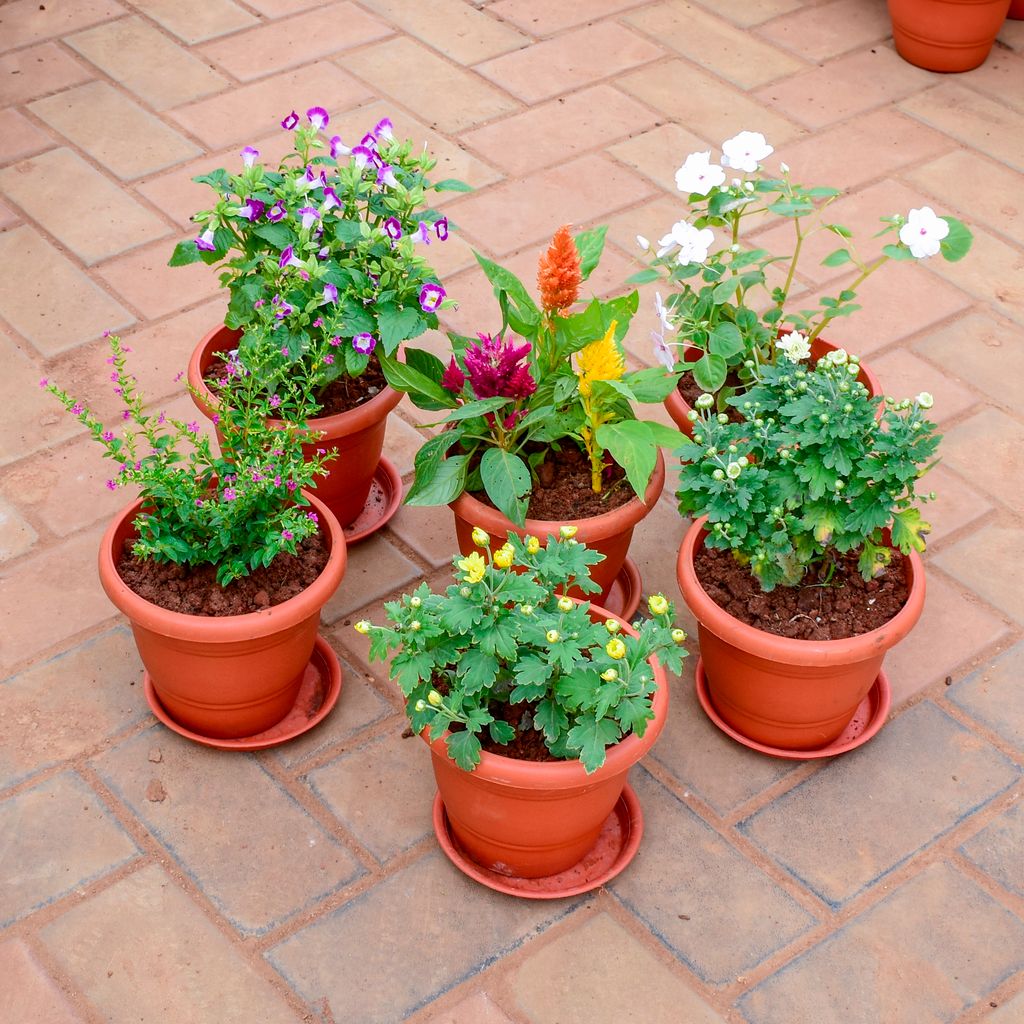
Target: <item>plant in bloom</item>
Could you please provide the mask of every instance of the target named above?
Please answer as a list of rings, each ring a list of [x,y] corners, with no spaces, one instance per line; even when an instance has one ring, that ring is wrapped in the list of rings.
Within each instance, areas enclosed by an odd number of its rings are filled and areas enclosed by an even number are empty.
[[[496,333],[479,333],[476,339],[450,334],[454,351],[447,364],[428,352],[407,348],[404,364],[386,357],[381,361],[391,387],[407,392],[419,408],[448,413],[440,422],[446,429],[425,443],[415,459],[416,479],[405,501],[410,504],[436,505],[451,502],[466,490],[483,492],[505,516],[522,526],[541,463],[565,444],[576,444],[591,462],[593,492],[607,494],[620,484],[622,473],[611,476],[617,465],[634,492],[643,497],[654,468],[659,446],[675,447],[683,435],[658,423],[638,420],[631,403],[661,403],[679,378],[654,368],[626,374],[621,342],[639,302],[636,292],[606,301],[578,302],[580,288],[598,264],[603,249],[606,227],[573,235],[563,225],[538,261],[539,305],[513,273],[478,254],[476,258],[498,297],[502,325]]]
[[[741,423],[716,410],[712,395],[702,394],[693,413],[694,437],[685,443],[678,496],[680,513],[690,517],[708,516],[707,547],[733,551],[766,590],[800,584],[812,569],[819,579],[828,579],[840,553],[857,552],[859,569],[867,580],[888,566],[892,549],[923,551],[929,526],[917,505],[936,496],[916,493],[917,482],[932,464],[940,436],[925,414],[934,401],[925,391],[912,400],[885,399],[881,420],[877,415],[882,398],[872,398],[858,379],[858,358],[838,348],[809,366],[806,353],[796,360],[789,354],[774,365],[747,368],[754,374],[752,387],[729,402],[743,414]]]
[[[112,384],[124,407],[116,430],[106,428],[86,406],[46,379],[40,382],[88,431],[116,467],[106,485],[111,491],[121,487],[135,488],[144,505],[135,520],[134,554],[140,558],[189,566],[211,564],[217,567],[217,581],[222,585],[270,563],[281,552],[295,553],[298,543],[317,531],[317,520],[302,492],[324,468],[326,460],[321,454],[307,462],[303,458],[303,446],[310,434],[291,424],[275,430],[268,425],[270,410],[264,393],[251,377],[238,375],[224,392],[215,416],[223,438],[222,455],[214,455],[209,438],[199,433],[198,425],[147,411],[135,377],[126,369],[126,349],[116,335],[110,335]]]
[[[311,107],[304,118],[294,111],[282,120],[282,129],[293,134],[293,147],[275,169],[261,164],[259,151],[248,145],[241,151],[242,169],[233,175],[222,168],[194,179],[210,186],[217,196],[213,206],[194,215],[198,236],[177,246],[169,264],[182,265],[200,260],[220,267],[231,298],[224,323],[243,332],[234,360],[281,400],[278,416],[289,417],[295,404],[319,407],[325,390],[335,379],[362,375],[375,352],[392,355],[401,343],[439,325],[436,314],[446,305],[446,292],[425,257],[428,243],[443,243],[449,235],[448,219],[428,207],[429,193],[468,189],[453,178],[431,184],[427,177],[435,162],[425,153],[414,153],[412,141],[396,141],[390,119],[382,119],[351,147],[330,133],[330,115],[324,107]]]
[[[370,638],[370,659],[390,662],[391,676],[406,698],[406,710],[413,728],[435,740],[447,732],[448,755],[464,770],[471,771],[479,764],[483,738],[497,752],[526,732],[539,731],[553,757],[579,760],[589,774],[604,764],[607,748],[631,734],[642,736],[653,715],[652,702],[656,690],[655,661],[676,673],[682,669],[684,633],[672,624],[673,606],[661,594],[636,634],[626,626],[609,638],[609,629],[591,617],[589,604],[563,596],[572,586],[589,593],[598,589],[589,578],[589,568],[604,557],[581,544],[553,535],[544,547],[510,533],[499,547],[465,557],[454,559],[455,581],[443,594],[432,593],[424,582],[411,594],[385,604],[386,625],[359,621],[354,628]]]
[[[761,133],[745,131],[722,143],[720,161],[714,163],[711,150],[689,154],[676,173],[677,188],[685,195],[690,210],[660,240],[647,268],[631,278],[633,284],[663,279],[672,288],[666,300],[656,295],[659,324],[652,334],[655,359],[669,370],[682,368],[683,348],[691,347],[685,366],[701,389],[714,395],[720,410],[736,390],[753,383],[757,366],[774,363],[799,336],[811,345],[832,320],[855,312],[857,292],[865,279],[891,260],[924,259],[940,253],[945,260],[958,261],[970,250],[970,231],[956,218],[937,216],[929,206],[910,210],[908,214],[882,217],[880,236],[897,234],[897,240],[881,246],[880,252],[863,256],[854,245],[852,230],[830,219],[828,210],[841,193],[830,187],[808,187],[794,181],[787,165],[781,162],[778,174],[769,173],[763,164],[775,151]],[[809,308],[792,311],[789,300],[797,265],[808,239],[824,231],[835,235],[841,245],[822,260],[829,267],[849,266],[852,272],[836,296],[824,296]],[[744,238],[744,227],[762,227],[771,216],[792,222],[794,243],[785,255],[777,255]],[[785,274],[782,284],[769,288],[765,273],[770,265]],[[650,252],[650,243],[638,235],[642,250]]]

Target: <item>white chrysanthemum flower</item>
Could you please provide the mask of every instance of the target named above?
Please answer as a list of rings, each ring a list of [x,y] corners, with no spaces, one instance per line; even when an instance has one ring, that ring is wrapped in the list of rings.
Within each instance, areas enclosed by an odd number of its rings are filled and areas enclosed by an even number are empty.
[[[791,362],[798,363],[810,357],[810,344],[806,336],[798,331],[794,331],[782,337],[777,343],[777,347]]]
[[[723,154],[722,165],[749,173],[756,172],[759,163],[773,152],[774,148],[767,143],[762,133],[743,131],[731,139],[725,141],[722,145]]]
[[[676,173],[675,178],[677,187],[681,192],[706,196],[711,189],[724,183],[725,175],[723,168],[710,162],[710,151],[691,153]]]
[[[714,239],[714,233],[710,228],[698,229],[684,220],[673,225],[671,231],[660,240],[658,255],[662,256],[678,246],[677,261],[683,266],[703,263],[707,258],[709,249]]]
[[[736,479],[741,475],[742,467],[739,462],[729,462],[726,468],[726,476],[730,479]]]
[[[929,409],[933,407],[934,403],[934,398],[929,392],[921,392],[916,398],[917,404],[923,409]]]
[[[941,240],[949,234],[949,223],[936,215],[930,207],[925,207],[910,210],[906,222],[899,231],[899,240],[909,247],[912,255],[920,260],[939,253]]]

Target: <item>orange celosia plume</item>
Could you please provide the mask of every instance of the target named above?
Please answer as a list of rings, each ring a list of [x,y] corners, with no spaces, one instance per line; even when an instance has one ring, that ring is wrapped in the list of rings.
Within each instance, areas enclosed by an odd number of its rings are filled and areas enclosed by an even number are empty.
[[[539,258],[537,281],[543,309],[549,312],[566,309],[576,301],[581,281],[580,258],[578,250],[567,225],[563,225],[554,234],[550,248]]]

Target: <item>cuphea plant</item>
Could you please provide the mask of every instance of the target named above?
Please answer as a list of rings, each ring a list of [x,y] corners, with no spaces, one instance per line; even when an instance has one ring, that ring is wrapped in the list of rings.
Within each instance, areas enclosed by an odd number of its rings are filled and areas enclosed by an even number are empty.
[[[346,146],[339,136],[321,137],[331,120],[323,107],[308,110],[305,126],[294,111],[281,124],[294,135],[294,145],[275,171],[258,163],[259,151],[247,146],[241,153],[244,166],[238,175],[219,169],[194,179],[216,191],[215,205],[194,215],[200,235],[175,247],[171,266],[201,261],[222,266],[221,282],[232,294],[224,323],[243,332],[236,356],[248,371],[269,382],[284,402],[280,414],[286,416],[292,403],[317,406],[325,388],[340,376],[360,376],[377,346],[392,355],[400,343],[437,326],[437,311],[445,305],[446,292],[423,256],[428,246],[448,239],[448,219],[426,206],[428,192],[468,188],[454,179],[430,184],[426,176],[435,164],[425,153],[414,155],[412,142],[395,140],[391,120],[383,119],[354,146]]]
[[[805,186],[793,181],[788,165],[781,163],[779,176],[768,174],[761,163],[775,151],[758,132],[743,132],[723,143],[721,164],[711,163],[711,151],[690,154],[676,173],[677,188],[687,196],[691,219],[678,221],[654,248],[647,239],[637,236],[642,250],[653,253],[649,267],[630,278],[634,284],[664,279],[674,289],[664,303],[659,293],[656,298],[660,326],[654,337],[656,358],[669,369],[679,368],[686,346],[698,350],[685,363],[700,388],[716,396],[718,407],[723,409],[729,397],[754,381],[757,367],[777,361],[779,335],[797,329],[810,344],[836,317],[845,317],[860,308],[855,302],[860,284],[890,260],[923,259],[940,253],[948,261],[960,260],[973,242],[970,232],[956,217],[939,217],[928,206],[880,219],[883,226],[876,236],[897,235],[873,257],[860,255],[850,229],[828,218],[829,207],[842,194],[835,188]],[[821,261],[829,267],[852,266],[858,273],[834,296],[825,296],[805,309],[788,308],[797,266],[808,238],[822,231],[834,234],[841,245]],[[743,229],[760,228],[773,215],[793,224],[792,252],[777,256],[745,238]],[[765,273],[773,267],[784,275],[781,284],[770,286]],[[728,178],[727,169],[741,176]],[[667,340],[672,331],[678,340]]]
[[[450,334],[455,352],[447,366],[432,354],[408,348],[404,364],[384,357],[382,363],[391,386],[409,393],[415,405],[432,410],[452,410],[439,422],[447,428],[425,444],[416,457],[416,478],[406,502],[427,505],[449,503],[465,490],[483,490],[496,507],[518,525],[523,525],[539,465],[563,444],[576,443],[590,460],[592,491],[608,491],[607,474],[613,462],[621,466],[630,487],[642,498],[655,465],[659,445],[676,446],[682,434],[658,423],[638,420],[630,403],[661,403],[679,379],[657,368],[627,373],[620,343],[637,308],[637,292],[604,301],[595,299],[575,313],[580,285],[597,265],[604,244],[604,227],[572,237],[563,226],[538,263],[539,307],[515,275],[478,254],[477,259],[494,288],[502,318],[498,334],[480,334],[477,340]]]
[[[252,376],[236,372],[224,389],[213,419],[222,435],[222,456],[214,456],[209,438],[200,434],[199,424],[148,412],[134,376],[126,370],[126,348],[111,334],[111,381],[123,404],[119,430],[106,427],[82,403],[45,378],[39,384],[54,395],[103,448],[103,455],[118,464],[117,472],[105,483],[111,491],[123,486],[136,487],[144,505],[133,523],[138,535],[132,550],[140,558],[191,566],[211,564],[217,567],[217,581],[222,585],[270,563],[282,551],[294,554],[298,543],[317,531],[317,516],[302,493],[323,470],[327,457],[321,452],[305,462],[302,447],[316,437],[293,424],[269,426],[270,408],[265,394]]]
[[[915,495],[916,482],[931,465],[939,440],[935,426],[924,417],[934,400],[924,391],[913,401],[885,399],[883,416],[878,417],[880,399],[871,397],[858,379],[858,359],[837,348],[811,367],[801,361],[807,351],[781,358],[776,365],[748,366],[754,382],[747,392],[730,400],[742,414],[742,423],[714,410],[714,398],[706,393],[696,403],[693,439],[685,444],[678,496],[680,513],[689,517],[708,516],[707,547],[733,551],[767,590],[800,584],[812,568],[819,579],[828,579],[838,553],[859,552],[858,567],[866,580],[884,570],[895,547],[904,553],[923,550],[929,526],[916,504],[935,495]],[[791,352],[784,338],[779,347]]]
[[[604,764],[607,748],[633,732],[641,737],[653,716],[652,701],[656,688],[652,658],[677,673],[682,665],[684,632],[672,626],[673,607],[661,594],[649,599],[651,616],[635,632],[621,628],[618,620],[593,621],[587,604],[562,595],[572,586],[588,592],[598,589],[589,579],[589,568],[603,557],[573,540],[574,527],[565,527],[543,547],[538,538],[510,535],[495,551],[486,532],[476,529],[472,537],[481,550],[454,560],[457,581],[442,595],[431,593],[426,584],[385,606],[389,626],[360,621],[354,628],[371,637],[370,659],[390,660],[392,676],[407,699],[406,709],[414,731],[428,730],[433,741],[449,730],[448,753],[462,769],[471,770],[479,763],[484,729],[496,745],[507,745],[523,730],[539,730],[552,757],[580,760],[589,774]],[[506,706],[525,705],[522,714],[508,717],[501,712]]]

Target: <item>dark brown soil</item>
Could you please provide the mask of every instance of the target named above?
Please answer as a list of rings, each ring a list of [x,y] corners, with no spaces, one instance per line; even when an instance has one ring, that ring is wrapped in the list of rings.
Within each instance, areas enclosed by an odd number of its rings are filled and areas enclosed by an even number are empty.
[[[556,762],[565,759],[557,758],[551,754],[546,745],[542,731],[530,727],[525,729],[521,728],[521,718],[531,706],[525,703],[518,704],[495,704],[490,709],[492,714],[500,720],[504,720],[516,729],[516,737],[509,743],[504,745],[493,742],[486,728],[481,735],[481,745],[486,751],[519,760]]]
[[[783,637],[812,640],[841,639],[862,634],[882,626],[896,615],[907,601],[909,589],[903,555],[894,550],[891,563],[880,578],[864,581],[856,567],[857,553],[845,554],[828,584],[816,585],[814,580],[797,587],[777,587],[769,593],[764,593],[748,568],[739,564],[730,552],[701,547],[695,555],[695,568],[698,579],[709,596],[732,616],[753,627]]]
[[[376,355],[371,355],[366,371],[357,378],[342,376],[333,381],[317,396],[320,407],[318,416],[325,417],[349,411],[370,400],[378,394],[388,385]],[[210,389],[215,389],[216,381],[224,376],[226,363],[218,357],[214,358],[203,377]]]
[[[117,570],[125,584],[137,594],[152,603],[170,611],[202,616],[224,616],[246,614],[279,604],[303,591],[319,576],[330,557],[318,533],[300,543],[296,556],[281,552],[268,567],[256,569],[249,575],[222,587],[215,581],[215,567],[208,565],[190,568],[179,565],[138,558],[131,552],[131,541],[127,539]]]
[[[627,504],[635,495],[625,479],[625,470],[611,462],[605,470],[601,493],[595,493],[592,489],[589,457],[571,442],[563,445],[558,452],[550,450],[537,472],[538,481],[531,493],[527,513],[528,518],[550,521],[563,521],[587,518],[603,514]],[[472,492],[473,497],[491,507],[495,507],[483,491]]]

